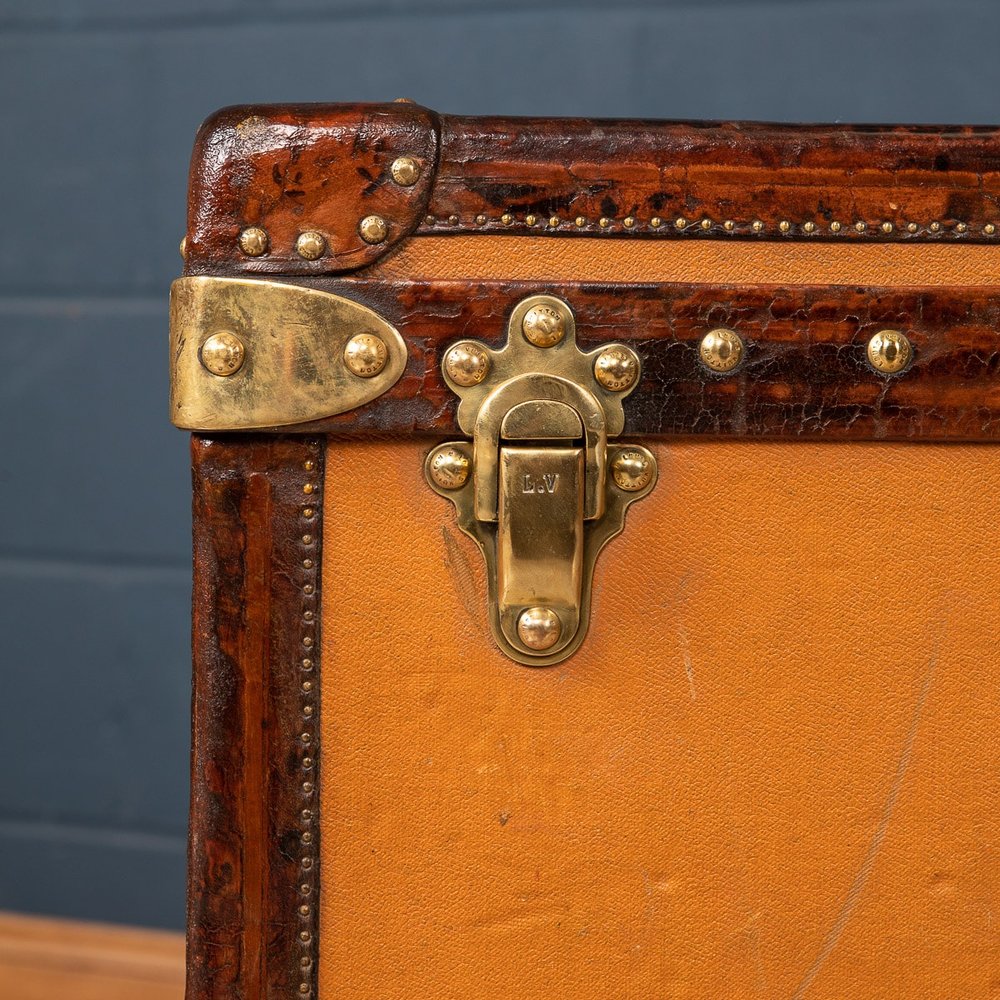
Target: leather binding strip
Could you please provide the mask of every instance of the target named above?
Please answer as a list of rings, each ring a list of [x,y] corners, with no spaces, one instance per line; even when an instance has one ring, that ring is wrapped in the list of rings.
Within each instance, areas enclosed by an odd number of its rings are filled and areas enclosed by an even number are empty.
[[[248,435],[192,439],[194,498],[194,663],[191,834],[189,844],[187,1000],[230,1000],[234,997],[309,997],[316,993],[317,913],[319,882],[318,768],[320,541],[324,447],[317,438]]]

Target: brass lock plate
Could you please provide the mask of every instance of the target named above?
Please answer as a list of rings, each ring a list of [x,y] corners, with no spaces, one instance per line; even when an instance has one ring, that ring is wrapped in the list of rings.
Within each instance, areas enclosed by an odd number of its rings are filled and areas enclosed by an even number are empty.
[[[449,442],[436,447],[427,457],[424,471],[432,488],[455,505],[461,529],[478,543],[487,564],[491,629],[498,645],[512,660],[541,666],[562,661],[578,649],[587,632],[594,565],[601,548],[623,528],[626,507],[651,492],[656,480],[655,456],[642,446],[608,443],[624,429],[623,398],[636,387],[641,368],[637,354],[624,344],[611,344],[588,353],[577,348],[574,315],[566,301],[540,294],[519,302],[509,319],[506,344],[497,350],[472,340],[456,343],[446,354],[442,365],[446,382],[460,396],[458,423],[473,440]]]

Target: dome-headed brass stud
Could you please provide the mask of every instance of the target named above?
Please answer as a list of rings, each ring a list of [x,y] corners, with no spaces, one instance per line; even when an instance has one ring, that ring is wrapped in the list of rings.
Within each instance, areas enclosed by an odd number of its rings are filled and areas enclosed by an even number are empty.
[[[709,331],[703,338],[699,347],[699,355],[702,363],[712,371],[723,373],[727,373],[735,369],[742,359],[744,348],[742,340],[735,331],[721,327]]]
[[[182,259],[186,259],[187,249],[187,239],[185,235],[181,240],[179,246],[179,252]]]
[[[265,230],[259,227],[253,226],[245,229],[241,232],[239,239],[240,248],[247,256],[258,257],[267,252],[269,243],[268,236]]]
[[[396,183],[408,187],[414,185],[419,179],[421,175],[421,167],[417,160],[411,156],[400,156],[393,161],[390,168],[391,176]]]
[[[907,367],[913,355],[912,345],[908,338],[898,330],[884,329],[872,336],[868,343],[866,352],[868,361],[875,370],[884,374],[897,374]]]
[[[842,230],[842,226],[841,222],[835,220],[830,223],[830,228],[831,232],[838,233]]]
[[[243,342],[234,334],[228,331],[219,331],[206,339],[201,348],[200,357],[203,366],[212,374],[221,377],[231,376],[241,368],[245,360],[246,352]]]
[[[467,455],[453,446],[443,445],[432,453],[428,466],[429,473],[434,483],[439,487],[446,490],[457,489],[465,485],[469,477],[470,469],[470,461]]]
[[[551,347],[560,342],[564,337],[566,328],[566,321],[562,310],[553,305],[541,303],[531,307],[525,314],[522,321],[522,330],[526,339],[536,347],[545,348]]]
[[[545,607],[533,607],[525,610],[520,614],[517,623],[517,630],[518,636],[523,644],[530,649],[538,651],[544,651],[555,645],[561,635],[562,625],[558,615],[550,609]]]
[[[300,234],[296,242],[296,251],[299,256],[307,260],[315,260],[322,256],[326,248],[326,242],[324,237],[320,233],[313,231],[307,231]]]
[[[384,342],[378,337],[372,334],[357,334],[349,340],[344,350],[344,362],[348,369],[355,375],[362,378],[370,378],[380,373],[384,368],[388,358],[388,350]]]
[[[370,215],[363,218],[359,225],[359,232],[363,240],[370,244],[377,244],[382,242],[386,239],[388,232],[388,226],[385,219],[377,215]]]
[[[765,227],[763,221],[759,220],[754,220],[751,225],[751,228],[754,233],[759,233],[763,231]]]
[[[483,348],[476,344],[469,342],[454,345],[447,353],[445,357],[445,370],[448,376],[460,386],[469,387],[479,384],[485,379],[489,372],[491,364],[489,355]]]
[[[638,450],[632,449],[626,449],[618,453],[612,463],[612,474],[617,486],[625,492],[636,492],[645,488],[652,480],[655,470],[653,463],[648,455]]]
[[[633,351],[625,347],[616,346],[607,348],[598,355],[594,367],[595,378],[602,387],[611,391],[620,392],[632,387],[638,378],[640,366],[638,358]]]

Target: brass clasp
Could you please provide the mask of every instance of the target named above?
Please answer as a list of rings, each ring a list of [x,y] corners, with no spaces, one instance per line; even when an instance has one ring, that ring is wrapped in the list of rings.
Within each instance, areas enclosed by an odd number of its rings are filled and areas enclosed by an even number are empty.
[[[563,300],[543,295],[527,298],[515,308],[509,321],[507,343],[497,351],[475,341],[464,341],[451,347],[442,363],[447,383],[460,396],[459,424],[473,439],[443,444],[427,455],[426,474],[432,488],[455,503],[460,527],[478,543],[486,560],[490,583],[491,624],[497,643],[508,656],[523,663],[548,664],[565,659],[579,647],[587,630],[593,569],[601,547],[622,530],[626,507],[652,490],[656,476],[655,457],[640,446],[609,446],[608,439],[621,433],[624,422],[621,400],[638,383],[640,360],[630,348],[617,343],[586,354],[576,346],[574,314]]]

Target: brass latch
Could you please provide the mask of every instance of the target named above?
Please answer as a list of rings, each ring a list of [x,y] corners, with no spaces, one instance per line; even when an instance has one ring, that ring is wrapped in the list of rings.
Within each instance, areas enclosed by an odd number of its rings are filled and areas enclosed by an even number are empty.
[[[629,347],[615,343],[586,354],[577,347],[573,313],[563,300],[541,294],[521,301],[510,316],[506,345],[496,351],[476,341],[462,341],[449,349],[443,364],[445,379],[460,398],[458,423],[473,440],[444,443],[429,453],[424,470],[433,489],[456,504],[459,526],[481,547],[489,574],[491,624],[497,643],[506,654],[519,662],[540,665],[562,661],[579,647],[587,631],[594,564],[603,545],[622,530],[626,508],[654,488],[657,465],[651,451],[636,445],[608,445],[624,428],[622,400],[637,384],[641,362]]]

